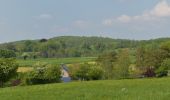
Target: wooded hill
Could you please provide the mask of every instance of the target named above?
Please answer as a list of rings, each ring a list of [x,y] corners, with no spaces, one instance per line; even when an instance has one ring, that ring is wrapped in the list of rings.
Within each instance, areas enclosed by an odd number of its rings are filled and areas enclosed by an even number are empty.
[[[56,37],[49,39],[29,40],[25,40],[13,42],[6,43],[0,44],[0,49],[3,50],[5,49],[14,51],[17,55],[18,57],[21,56],[29,54],[30,55],[36,57],[43,57],[47,58],[60,57],[75,57],[94,56],[98,56],[98,55],[106,52],[110,52],[114,50],[117,50],[123,48],[127,48],[134,49],[141,45],[146,46],[155,45],[160,46],[158,45],[164,42],[169,41],[170,41],[170,38],[162,38],[150,40],[140,40],[142,41],[137,40],[117,39],[108,38],[104,37],[87,37],[81,36],[83,37],[77,36],[59,36],[61,37]]]

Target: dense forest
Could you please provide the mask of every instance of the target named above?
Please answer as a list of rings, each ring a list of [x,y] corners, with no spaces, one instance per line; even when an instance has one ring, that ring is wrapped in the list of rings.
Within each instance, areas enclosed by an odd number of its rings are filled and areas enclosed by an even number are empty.
[[[143,41],[136,40],[116,39],[100,37],[90,37],[70,36],[60,36],[62,37],[57,37],[49,39],[30,40],[26,40],[14,42],[12,42],[0,44],[0,48],[2,53],[0,53],[0,57],[4,57],[2,56],[8,57],[10,53],[13,57],[14,56],[16,55],[11,54],[11,52],[15,52],[15,53],[18,58],[35,58],[39,57],[48,58],[52,58],[71,57],[82,57],[93,56],[97,56],[100,54],[108,52],[112,52],[112,51],[116,50],[116,51],[123,48],[127,48],[131,49],[131,51],[135,49],[140,46],[151,46],[156,45],[158,46],[162,43],[170,40],[170,38],[163,38],[152,40],[141,40]],[[6,49],[7,50],[9,50],[5,53],[4,53]],[[8,55],[6,56],[5,54],[6,54]]]

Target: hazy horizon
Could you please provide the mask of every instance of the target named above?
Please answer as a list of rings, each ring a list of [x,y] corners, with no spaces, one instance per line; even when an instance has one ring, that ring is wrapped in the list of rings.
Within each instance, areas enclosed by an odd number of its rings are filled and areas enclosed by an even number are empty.
[[[0,39],[0,43],[8,42],[31,39],[31,40],[45,38],[50,38],[60,36],[98,36],[107,37],[115,39],[123,39],[140,40],[144,40],[170,37],[170,32],[169,28],[170,24],[170,0],[109,0],[106,1],[102,0],[101,1],[95,0],[84,0],[86,1],[74,0],[69,1],[67,0],[43,0],[45,1],[39,0],[6,0],[0,0],[0,35],[1,35]]]

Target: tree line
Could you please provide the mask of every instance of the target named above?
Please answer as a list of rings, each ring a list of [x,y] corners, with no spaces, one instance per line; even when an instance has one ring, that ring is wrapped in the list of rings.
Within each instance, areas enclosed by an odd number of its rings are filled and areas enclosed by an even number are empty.
[[[82,57],[93,56],[97,56],[102,53],[107,52],[108,52],[114,49],[125,48],[134,48],[138,45],[139,41],[131,40],[115,39],[99,37],[87,37],[69,36],[62,36],[64,37],[59,37],[48,39],[32,40],[16,41],[18,42],[5,43],[0,45],[0,49],[10,50],[15,52],[17,57],[20,58],[35,58],[40,57],[47,58],[66,57]]]
[[[167,76],[170,69],[170,41],[166,41],[168,42],[164,42],[159,45],[157,44],[153,44],[141,45],[134,50],[136,51],[132,53],[132,50],[128,48],[119,50],[120,51],[115,51],[101,55],[98,57],[97,62],[98,66],[100,66],[103,68],[104,72],[104,79],[118,79],[133,78],[156,77],[160,77]],[[134,59],[135,61],[133,62],[132,60]]]

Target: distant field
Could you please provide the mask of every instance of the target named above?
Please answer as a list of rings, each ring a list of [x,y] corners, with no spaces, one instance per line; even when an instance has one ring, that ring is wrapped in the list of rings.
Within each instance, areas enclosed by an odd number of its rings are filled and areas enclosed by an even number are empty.
[[[50,64],[63,64],[61,63],[67,64],[78,63],[91,62],[95,61],[96,58],[94,57],[77,57],[75,58],[48,58],[34,59],[36,60],[32,59],[29,59],[25,60],[21,59],[17,59],[17,62],[21,65],[19,66],[24,67],[31,66],[37,62],[46,62]]]
[[[57,84],[39,85],[22,87],[2,88],[0,91],[0,100],[169,100],[170,96],[170,78],[161,78],[159,79],[139,79],[119,80],[98,81],[82,82],[62,83]]]

